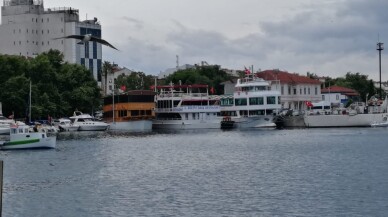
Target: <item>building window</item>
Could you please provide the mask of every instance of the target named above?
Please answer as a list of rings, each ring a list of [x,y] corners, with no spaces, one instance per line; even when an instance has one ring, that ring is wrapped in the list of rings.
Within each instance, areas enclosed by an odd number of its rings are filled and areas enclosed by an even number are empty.
[[[297,91],[295,87],[294,89],[294,95],[298,94],[297,93]]]
[[[15,28],[13,31],[14,35],[16,32]]]
[[[288,86],[288,95],[291,95],[291,88],[292,87]]]
[[[41,22],[43,23],[44,22],[42,17]]]
[[[308,95],[310,95],[311,94],[310,89],[310,87],[308,87]]]
[[[339,95],[336,95],[336,100],[339,100]]]
[[[61,22],[63,22],[63,17],[61,17]]]
[[[49,41],[47,41],[47,45],[49,45]]]
[[[21,33],[21,29],[19,29],[19,33]]]
[[[284,86],[282,84],[281,89],[281,95],[284,95]]]
[[[14,45],[16,45],[16,42],[14,40]]]
[[[47,18],[47,22],[49,22],[49,18]]]
[[[61,42],[62,46],[64,43],[64,41],[62,39]]]
[[[29,40],[27,40],[27,45],[29,42]]]
[[[300,87],[300,95],[302,95],[302,89]]]
[[[306,95],[306,87],[304,87],[304,95]]]
[[[36,17],[35,21],[38,22]]]
[[[27,28],[26,30],[27,34],[29,32]]]
[[[21,45],[21,41],[19,41],[19,45]]]
[[[325,95],[322,95],[322,100],[325,101]]]
[[[47,30],[47,34],[49,34],[49,30]]]
[[[32,22],[34,22],[34,18],[32,18]]]
[[[315,89],[315,95],[318,95],[318,90],[316,86]]]
[[[44,45],[44,42],[42,40],[42,45]]]
[[[61,33],[65,32],[64,31],[63,27],[61,30]]]
[[[42,30],[42,36],[44,34],[44,30]]]

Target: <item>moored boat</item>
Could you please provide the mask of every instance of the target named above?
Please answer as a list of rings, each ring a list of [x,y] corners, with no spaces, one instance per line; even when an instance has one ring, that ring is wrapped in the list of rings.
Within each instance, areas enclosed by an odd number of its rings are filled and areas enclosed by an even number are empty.
[[[365,103],[361,102],[354,103],[345,109],[332,109],[330,108],[319,111],[315,109],[306,112],[304,116],[304,120],[306,127],[314,128],[315,127],[371,127],[371,123],[379,123],[383,122],[388,117],[387,108],[387,98],[381,105],[374,104],[376,105],[367,106]]]
[[[19,149],[23,149],[46,148],[55,148],[56,144],[56,136],[51,136],[49,137],[45,131],[31,132],[29,126],[22,123],[18,123],[10,126],[10,141],[5,142],[0,146],[2,150]]]
[[[78,125],[79,127],[78,131],[103,131],[107,130],[109,126],[107,123],[99,121],[94,121],[92,116],[88,114],[83,114],[83,113],[79,111],[75,111],[73,115],[74,116],[69,117],[73,125]]]
[[[143,132],[152,131],[152,119],[155,117],[154,112],[155,103],[154,100],[155,92],[148,90],[133,90],[127,92],[123,94],[112,96],[108,96],[104,98],[103,118],[109,125],[109,131],[138,132]]]
[[[235,88],[233,95],[227,96],[221,96],[221,116],[228,117],[234,122],[233,127],[240,128],[265,128],[267,127],[274,128],[275,124],[273,121],[274,114],[281,108],[280,99],[281,92],[277,90],[271,90],[271,81],[266,81],[251,74],[242,79],[238,79]]]
[[[221,121],[223,119],[217,116],[220,111],[219,100],[218,96],[209,95],[209,89],[208,85],[199,84],[185,85],[177,85],[169,84],[171,85],[157,86],[158,93],[155,97],[156,106],[155,111],[155,118],[153,121],[153,129],[221,129]]]

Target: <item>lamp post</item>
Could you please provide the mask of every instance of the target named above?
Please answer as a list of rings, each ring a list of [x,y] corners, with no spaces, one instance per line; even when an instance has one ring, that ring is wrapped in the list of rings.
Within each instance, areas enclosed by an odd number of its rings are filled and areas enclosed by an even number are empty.
[[[379,72],[380,84],[380,88],[379,92],[380,98],[382,97],[381,92],[382,89],[381,84],[381,51],[384,50],[383,44],[385,43],[378,42],[377,45],[377,49],[379,52]]]

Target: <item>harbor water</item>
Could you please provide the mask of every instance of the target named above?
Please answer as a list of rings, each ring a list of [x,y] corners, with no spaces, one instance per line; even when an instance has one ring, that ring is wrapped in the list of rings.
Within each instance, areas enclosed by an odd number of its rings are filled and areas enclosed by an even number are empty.
[[[58,134],[57,148],[52,150],[26,150],[0,151],[0,159],[4,161],[4,171],[2,215],[6,217],[23,216],[166,216],[361,216],[387,216],[388,209],[388,128],[352,128],[348,129],[243,130],[206,130],[144,133],[132,134],[105,132],[88,133],[84,132]]]

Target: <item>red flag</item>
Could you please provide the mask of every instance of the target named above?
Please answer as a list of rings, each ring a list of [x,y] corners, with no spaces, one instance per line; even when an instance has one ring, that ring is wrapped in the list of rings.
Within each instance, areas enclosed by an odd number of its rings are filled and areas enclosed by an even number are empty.
[[[215,91],[214,87],[211,87],[210,92],[212,94],[216,93],[215,92]]]
[[[245,70],[245,74],[247,75],[251,74],[251,71],[245,67],[244,66]]]
[[[123,91],[126,91],[126,87],[127,86],[123,85],[119,88]]]
[[[311,101],[306,101],[305,103],[307,107],[313,107],[313,103],[312,105]]]

